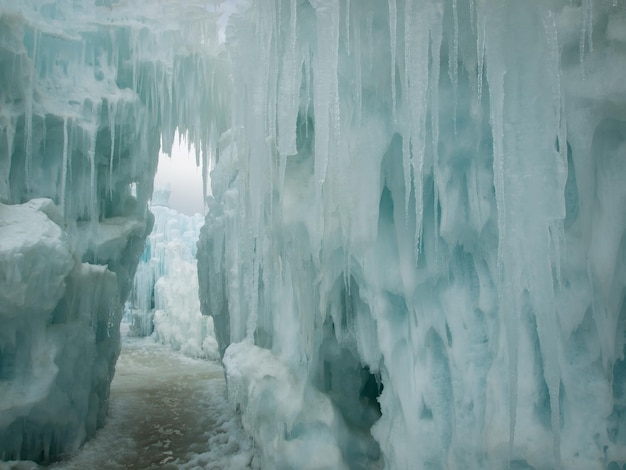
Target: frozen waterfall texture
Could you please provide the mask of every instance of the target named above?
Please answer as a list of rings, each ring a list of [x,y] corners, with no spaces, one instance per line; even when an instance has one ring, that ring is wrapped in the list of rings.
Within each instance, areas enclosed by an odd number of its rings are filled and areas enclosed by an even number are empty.
[[[201,315],[198,291],[198,280],[196,264],[196,246],[199,236],[200,228],[204,223],[204,217],[199,214],[188,216],[168,207],[169,190],[155,188],[150,209],[154,216],[154,227],[146,242],[146,248],[138,264],[125,315],[131,325],[129,333],[133,336],[152,336],[160,342],[191,357],[219,360],[212,316]]]
[[[161,137],[167,152],[177,127],[189,135],[205,161],[211,153],[212,133],[223,133],[227,115],[213,90],[221,89],[228,96],[228,86],[220,83],[220,77],[215,22],[207,9],[192,2],[144,1],[0,0],[0,257],[0,460],[27,459],[45,462],[76,449],[103,424],[108,405],[109,387],[120,348],[119,327],[123,304],[130,290],[136,267],[153,220],[145,205],[151,194]]]
[[[626,366],[624,359],[626,320],[626,0],[242,0],[220,51],[207,1],[125,0],[0,0],[0,241],[0,458],[48,459],[77,447],[103,422],[110,379],[119,347],[117,324],[152,217],[146,214],[161,134],[167,151],[177,127],[187,133],[206,169],[214,155],[210,209],[199,245],[198,268],[203,313],[213,315],[228,380],[229,399],[258,445],[264,469],[468,468],[605,469],[626,464]]]
[[[230,397],[261,450],[264,468],[506,469],[604,469],[626,463],[626,366],[624,362],[626,261],[626,3],[622,0],[308,0],[256,0],[232,21],[227,36],[234,83],[232,130],[220,139],[220,158],[211,174],[213,199],[198,249],[202,311],[213,315],[227,373]]]

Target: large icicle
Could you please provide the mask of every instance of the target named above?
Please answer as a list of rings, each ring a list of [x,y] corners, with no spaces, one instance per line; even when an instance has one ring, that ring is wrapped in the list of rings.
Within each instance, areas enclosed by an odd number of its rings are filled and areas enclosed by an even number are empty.
[[[389,20],[390,47],[391,59],[390,63],[391,83],[392,114],[394,121],[396,120],[396,63],[397,41],[397,7],[396,0],[388,0]]]
[[[430,83],[431,137],[432,135],[433,171],[434,193],[433,209],[434,217],[435,245],[435,252],[438,252],[439,234],[439,148],[439,89],[440,67],[440,58],[443,35],[443,5],[435,2],[433,5],[433,19],[431,22],[430,43],[431,70],[429,79]]]
[[[412,185],[415,202],[415,259],[418,260],[421,242],[424,207],[424,165],[426,141],[426,124],[428,104],[430,23],[432,19],[432,6],[429,2],[424,4],[409,0],[406,5],[405,18],[405,92],[404,111],[409,118],[408,132],[403,136],[407,141],[404,152],[405,182],[410,181],[406,166],[409,157],[413,174]],[[411,186],[407,186],[406,190],[409,194]],[[404,205],[408,207],[408,196]]]
[[[60,206],[61,210],[65,215],[66,209],[66,197],[67,185],[68,163],[68,148],[69,144],[68,139],[68,118],[64,116],[63,123],[63,139],[62,162],[61,172],[60,199]]]
[[[505,265],[507,216],[505,185],[504,118],[504,107],[505,93],[504,84],[506,72],[505,59],[503,48],[504,26],[501,16],[503,8],[488,12],[489,2],[478,11],[478,22],[484,24],[485,32],[485,56],[488,62],[487,77],[489,88],[490,114],[490,123],[492,128],[493,150],[493,173],[497,214],[498,236],[497,264],[498,270],[498,305],[504,319],[508,358],[509,414],[509,461],[511,457],[515,438],[518,388],[518,347],[517,338],[519,301],[515,293],[521,279],[514,278]]]
[[[114,162],[115,142],[115,115],[117,112],[117,107],[113,103],[109,102],[108,111],[109,122],[110,136],[110,146],[111,146],[109,158],[109,196],[111,199],[113,191],[113,166]]]
[[[317,54],[315,58],[315,67],[317,72],[314,76],[314,102],[316,129],[315,136],[315,179],[318,204],[321,202],[322,188],[325,181],[330,151],[338,148],[337,142],[339,135],[339,105],[337,69],[338,65],[339,29],[339,3],[332,0],[314,0],[312,3],[315,9],[317,20]]]
[[[284,44],[277,45],[284,51],[281,63],[278,86],[278,101],[277,105],[278,129],[278,138],[277,149],[282,158],[296,154],[296,129],[299,106],[299,96],[301,80],[302,65],[297,50],[297,5],[296,0],[291,0],[290,9],[289,33],[285,38]]]

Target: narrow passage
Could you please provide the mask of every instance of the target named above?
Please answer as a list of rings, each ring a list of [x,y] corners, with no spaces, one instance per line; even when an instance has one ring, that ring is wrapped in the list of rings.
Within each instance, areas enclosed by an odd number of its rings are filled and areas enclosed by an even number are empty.
[[[225,382],[221,365],[215,362],[188,358],[148,338],[128,338],[123,330],[122,335],[122,351],[116,367],[116,374],[111,387],[110,410],[106,425],[71,459],[55,464],[51,468],[56,470],[113,469],[240,469],[254,468],[254,451],[250,439],[245,435],[239,419],[231,410],[225,396]]]

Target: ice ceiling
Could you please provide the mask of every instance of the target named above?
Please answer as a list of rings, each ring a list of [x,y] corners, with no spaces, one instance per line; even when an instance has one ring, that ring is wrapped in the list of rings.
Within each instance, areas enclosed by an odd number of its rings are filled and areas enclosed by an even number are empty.
[[[206,168],[212,166],[209,211],[197,250],[202,312],[213,316],[232,401],[259,447],[264,468],[429,468],[601,469],[626,464],[626,305],[626,82],[626,4],[621,0],[466,0],[250,0],[231,19],[224,46],[217,46],[210,7],[190,2],[13,2],[0,0],[0,177],[1,214],[0,296],[0,458],[47,458],[76,447],[103,422],[108,384],[119,346],[119,305],[103,308],[103,285],[124,301],[150,221],[145,208],[151,192],[160,134],[168,147],[177,127],[188,132]],[[45,286],[46,302],[29,302],[13,294],[34,284]],[[85,352],[104,367],[67,375]],[[36,372],[37,357],[55,364],[44,380]],[[40,393],[30,400],[13,398],[21,386]],[[55,265],[49,251],[65,253]]]

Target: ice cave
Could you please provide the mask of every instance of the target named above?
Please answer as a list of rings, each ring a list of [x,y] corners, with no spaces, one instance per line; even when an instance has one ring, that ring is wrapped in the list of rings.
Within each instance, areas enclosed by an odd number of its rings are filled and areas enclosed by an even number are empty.
[[[222,361],[225,403],[254,447],[240,450],[255,456],[236,468],[288,469],[536,469],[623,470],[626,463],[626,0],[0,0],[0,468],[19,468],[27,462],[42,468],[78,451],[110,420],[110,391],[121,346],[120,324],[125,308],[135,335],[151,335],[163,344],[204,361]],[[159,205],[153,190],[159,150],[170,151],[176,131],[189,138],[204,176],[207,214],[203,219],[184,218]],[[235,468],[205,460],[190,468]]]

